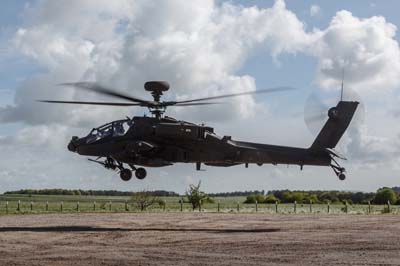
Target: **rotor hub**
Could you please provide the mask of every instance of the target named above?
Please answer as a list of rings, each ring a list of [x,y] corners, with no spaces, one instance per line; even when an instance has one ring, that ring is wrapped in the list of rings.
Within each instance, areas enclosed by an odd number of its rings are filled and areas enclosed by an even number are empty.
[[[154,101],[159,102],[161,97],[163,94],[163,92],[168,91],[170,87],[169,83],[165,81],[148,81],[150,82],[146,82],[144,85],[145,90],[151,92],[152,95],[154,99]]]

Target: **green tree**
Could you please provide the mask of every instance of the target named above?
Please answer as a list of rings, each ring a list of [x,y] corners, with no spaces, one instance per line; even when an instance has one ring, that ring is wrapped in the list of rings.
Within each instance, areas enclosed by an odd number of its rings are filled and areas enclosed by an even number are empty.
[[[264,203],[276,203],[274,202],[279,201],[278,198],[271,194],[269,195],[267,195],[264,200]]]
[[[262,195],[258,194],[247,195],[245,202],[244,200],[244,203],[249,204],[253,204],[257,202],[259,203],[263,203],[265,199]]]
[[[197,185],[191,184],[188,191],[186,191],[186,196],[188,200],[189,203],[191,203],[193,210],[194,210],[199,207],[203,200],[207,199],[209,197],[204,192],[200,190],[201,182],[200,180],[199,183]]]
[[[134,204],[142,211],[146,210],[149,207],[157,203],[160,204],[160,201],[158,197],[154,196],[151,192],[143,190],[144,191],[141,191],[133,193],[131,199]]]
[[[391,204],[395,204],[397,201],[397,196],[393,189],[389,188],[383,188],[378,190],[373,201],[377,204],[385,204],[389,201]]]

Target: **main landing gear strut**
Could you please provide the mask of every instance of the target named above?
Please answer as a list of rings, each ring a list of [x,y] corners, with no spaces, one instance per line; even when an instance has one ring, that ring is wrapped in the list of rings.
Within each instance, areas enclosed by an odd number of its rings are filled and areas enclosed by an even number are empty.
[[[137,168],[133,165],[129,164],[129,165],[131,169],[125,168],[122,162],[117,161],[112,158],[108,157],[104,162],[100,161],[97,160],[101,158],[99,158],[96,160],[89,159],[90,161],[98,163],[104,166],[105,168],[113,170],[119,169],[120,178],[124,181],[129,181],[132,177],[132,171],[136,172],[135,173],[136,178],[142,180],[146,177],[147,173],[145,169],[141,167]]]
[[[345,180],[346,176],[344,173],[346,172],[345,168],[341,167],[337,161],[333,158],[332,159],[332,163],[330,165],[334,172],[341,181]]]

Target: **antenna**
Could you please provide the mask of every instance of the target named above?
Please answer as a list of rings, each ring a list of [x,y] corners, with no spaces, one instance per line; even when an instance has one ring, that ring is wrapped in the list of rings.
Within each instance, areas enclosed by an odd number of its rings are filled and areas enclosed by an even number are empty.
[[[343,97],[344,83],[344,67],[342,70],[342,76],[341,91],[341,95],[340,100],[343,101]]]

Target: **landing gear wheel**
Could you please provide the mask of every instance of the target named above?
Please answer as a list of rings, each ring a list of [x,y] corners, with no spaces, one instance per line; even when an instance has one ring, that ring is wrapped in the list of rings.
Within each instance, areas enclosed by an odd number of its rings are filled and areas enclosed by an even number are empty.
[[[129,181],[132,177],[132,171],[128,169],[122,169],[120,173],[120,178],[124,181]]]
[[[147,174],[146,170],[143,168],[138,168],[135,172],[135,176],[139,179],[141,180],[145,178]]]
[[[345,180],[346,176],[344,175],[346,174],[340,173],[338,176],[341,181]]]

